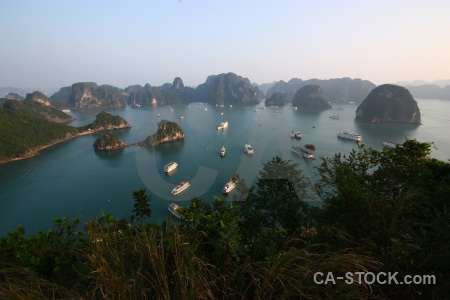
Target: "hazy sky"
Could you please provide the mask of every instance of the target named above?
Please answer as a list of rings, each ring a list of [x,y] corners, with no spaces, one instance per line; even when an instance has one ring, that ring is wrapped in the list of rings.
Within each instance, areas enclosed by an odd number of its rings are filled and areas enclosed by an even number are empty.
[[[129,85],[150,83],[155,86],[172,81],[177,76],[181,77],[185,85],[194,86],[204,82],[208,75],[232,72],[259,84],[294,78],[308,79],[315,78],[323,79],[347,77],[366,79],[378,84],[400,81],[450,79],[450,0],[427,0],[419,1],[407,0],[301,1],[203,0],[117,1],[111,0],[43,1],[0,0],[0,87],[10,86],[28,88],[56,89],[82,81],[91,81],[101,84],[109,84],[122,88]]]

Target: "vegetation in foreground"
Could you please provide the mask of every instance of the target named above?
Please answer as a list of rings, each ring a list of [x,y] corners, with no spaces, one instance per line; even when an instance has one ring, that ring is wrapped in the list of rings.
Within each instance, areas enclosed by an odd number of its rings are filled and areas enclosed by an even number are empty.
[[[246,299],[290,298],[319,299],[443,299],[449,295],[450,269],[450,218],[447,206],[450,189],[450,163],[429,158],[431,144],[407,140],[402,147],[377,151],[360,146],[349,154],[325,158],[317,169],[320,179],[314,187],[293,163],[276,157],[263,166],[256,187],[248,188],[241,178],[237,189],[229,198],[215,198],[211,204],[201,199],[192,199],[191,204],[180,211],[185,221],[173,220],[170,214],[162,225],[144,224],[143,220],[151,215],[151,198],[145,189],[133,191],[134,209],[129,219],[117,219],[106,213],[86,223],[84,233],[78,229],[78,220],[55,219],[55,229],[26,238],[23,226],[0,239],[0,297],[24,299]],[[435,275],[437,283],[428,285],[358,284],[347,284],[342,280],[327,284],[315,284],[313,275],[319,272],[343,277],[346,272],[399,272],[398,279],[406,275]],[[323,201],[323,207],[310,207],[303,200],[312,198],[316,191]]]

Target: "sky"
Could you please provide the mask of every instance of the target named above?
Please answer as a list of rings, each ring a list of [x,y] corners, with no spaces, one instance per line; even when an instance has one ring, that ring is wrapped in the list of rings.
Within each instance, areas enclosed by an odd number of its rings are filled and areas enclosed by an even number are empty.
[[[158,86],[180,77],[186,86],[194,87],[204,82],[208,76],[232,72],[259,84],[294,78],[309,79],[314,78],[323,79],[347,77],[364,79],[379,84],[401,81],[450,79],[450,0],[444,0],[310,0],[272,0],[222,0],[164,0],[156,1],[74,0],[0,0],[0,87],[56,89],[78,82],[93,82],[124,88],[133,84]]]

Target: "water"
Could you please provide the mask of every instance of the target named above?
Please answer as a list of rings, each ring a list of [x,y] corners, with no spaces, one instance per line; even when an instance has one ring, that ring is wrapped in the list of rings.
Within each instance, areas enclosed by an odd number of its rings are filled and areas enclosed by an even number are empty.
[[[316,144],[315,159],[324,156],[329,157],[338,152],[347,153],[357,146],[355,142],[338,139],[335,135],[342,130],[354,131],[362,135],[364,144],[380,150],[382,141],[387,140],[402,142],[407,136],[425,142],[435,142],[436,149],[432,151],[432,156],[445,161],[450,157],[450,141],[447,133],[450,123],[450,101],[440,100],[418,100],[422,115],[423,126],[391,124],[378,125],[360,124],[354,122],[356,105],[337,105],[332,109],[320,113],[296,111],[287,106],[279,114],[273,107],[253,112],[256,107],[238,106],[220,108],[203,104],[192,103],[190,107],[184,106],[173,106],[173,111],[166,107],[157,107],[146,109],[128,109],[110,112],[124,117],[132,126],[131,130],[118,131],[114,133],[127,144],[141,141],[156,131],[158,120],[165,119],[174,121],[181,125],[186,135],[186,140],[162,145],[155,148],[130,147],[113,153],[95,153],[92,144],[102,133],[78,137],[43,150],[40,155],[26,160],[0,165],[0,236],[4,235],[19,225],[24,225],[28,234],[51,228],[53,218],[66,216],[70,218],[78,217],[84,222],[104,211],[112,213],[115,217],[128,217],[133,209],[132,191],[146,187],[152,196],[152,221],[160,222],[168,215],[167,207],[172,201],[182,205],[195,196],[211,201],[214,195],[220,196],[222,187],[236,172],[249,183],[254,183],[262,165],[277,155],[285,159],[291,159],[299,164],[305,175],[315,178],[316,172],[314,167],[320,164],[320,159],[306,160],[292,154],[290,150],[291,145]],[[69,113],[77,119],[70,125],[79,126],[92,122],[99,111],[74,112]],[[191,180],[191,187],[185,192],[174,197],[169,194],[172,188],[184,180]],[[163,166],[171,161],[177,161],[180,167],[170,176],[163,172]],[[251,144],[256,152],[249,157],[242,152],[245,143]],[[299,141],[289,138],[292,130],[301,131],[303,138]],[[229,122],[229,128],[217,132],[216,125],[225,120]],[[223,159],[219,154],[222,145],[228,150]],[[329,115],[340,115],[340,120],[330,120]],[[185,119],[178,119],[178,114],[184,115]]]

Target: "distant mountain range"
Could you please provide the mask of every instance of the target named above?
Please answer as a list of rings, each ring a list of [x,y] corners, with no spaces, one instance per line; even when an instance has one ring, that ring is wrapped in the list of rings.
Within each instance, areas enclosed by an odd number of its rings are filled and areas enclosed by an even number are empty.
[[[282,102],[291,103],[298,89],[308,85],[316,85],[321,88],[323,98],[332,103],[347,103],[352,102],[361,103],[376,86],[372,82],[360,79],[342,78],[322,80],[318,79],[303,80],[298,78],[293,78],[287,82],[279,81],[258,85],[247,79],[233,73],[210,75],[205,82],[194,88],[184,86],[182,79],[178,77],[171,83],[167,83],[160,86],[151,86],[148,82],[145,86],[131,85],[124,89],[119,88],[108,85],[98,85],[92,82],[80,82],[67,87],[63,87],[49,98],[49,93],[11,87],[0,88],[0,98],[6,97],[10,99],[20,100],[27,97],[37,98],[37,94],[41,99],[49,100],[51,105],[58,108],[122,108],[128,105],[135,106],[166,105],[195,102],[202,102],[221,105],[232,104],[256,104],[261,100],[265,98],[269,99],[274,93],[284,93]],[[408,89],[414,98],[423,99],[441,99],[450,100],[450,80],[439,80],[432,82],[427,82],[418,80],[413,82],[398,82],[397,84]]]

